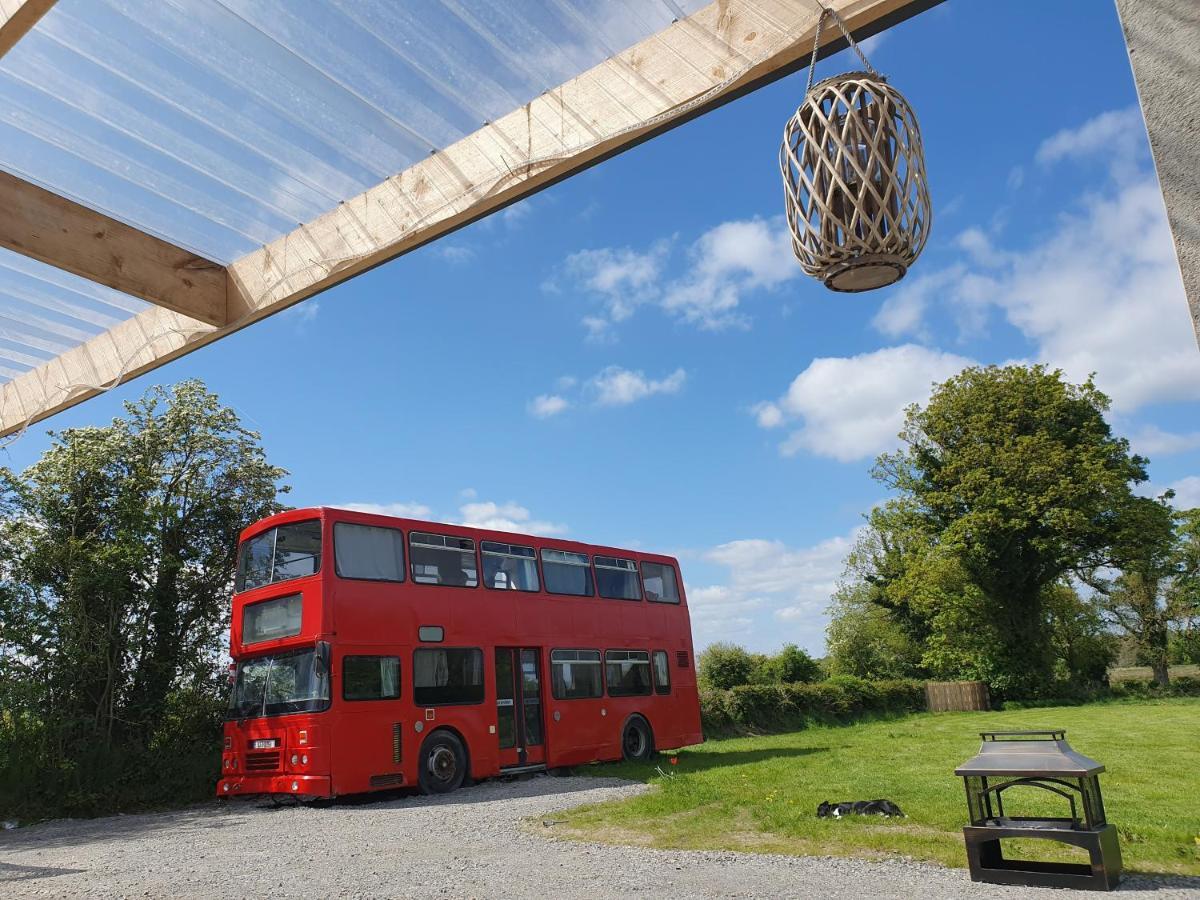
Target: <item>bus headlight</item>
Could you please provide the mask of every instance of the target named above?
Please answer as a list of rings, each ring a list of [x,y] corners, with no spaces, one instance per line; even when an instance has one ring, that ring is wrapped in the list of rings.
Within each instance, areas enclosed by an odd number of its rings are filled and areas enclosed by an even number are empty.
[[[298,764],[299,758],[297,754],[292,754],[290,760],[290,761],[293,766]]]
[[[308,764],[308,758],[306,754],[301,756],[301,762],[304,766]]]

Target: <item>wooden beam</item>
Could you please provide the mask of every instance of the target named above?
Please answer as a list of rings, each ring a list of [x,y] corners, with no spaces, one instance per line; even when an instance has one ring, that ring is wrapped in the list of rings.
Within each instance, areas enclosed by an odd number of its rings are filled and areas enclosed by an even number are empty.
[[[100,392],[98,385],[126,379],[270,315],[448,233],[777,78],[805,67],[811,54],[819,14],[815,4],[793,0],[718,0],[683,19],[268,245],[228,266],[228,322],[220,328],[193,322],[184,337],[178,320],[162,309],[146,310],[131,327],[116,329],[0,387],[0,435],[10,433]],[[824,0],[839,11],[857,38],[866,37],[935,5],[941,0]],[[836,26],[823,29],[821,57],[846,46]]]
[[[215,325],[227,324],[226,279],[224,267],[0,170],[0,245],[9,249],[184,315]]]
[[[0,0],[0,57],[4,56],[40,19],[54,4],[56,0]]]

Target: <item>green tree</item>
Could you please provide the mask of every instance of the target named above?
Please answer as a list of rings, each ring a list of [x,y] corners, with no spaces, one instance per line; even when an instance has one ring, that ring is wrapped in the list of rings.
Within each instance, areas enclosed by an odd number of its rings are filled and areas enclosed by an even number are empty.
[[[1138,662],[1151,667],[1155,681],[1164,686],[1168,684],[1172,636],[1200,610],[1200,509],[1178,514],[1169,504],[1174,495],[1169,493],[1159,499],[1137,498],[1133,501],[1120,533],[1118,548],[1120,572],[1113,580],[1092,575],[1089,581],[1098,591],[1101,608],[1112,624],[1136,646]]]
[[[278,509],[284,471],[267,463],[257,434],[244,428],[236,415],[196,380],[169,389],[154,388],[107,427],[70,429],[53,435],[53,443],[40,460],[20,476],[0,470],[3,505],[0,523],[0,699],[20,697],[19,714],[42,729],[46,791],[60,775],[59,801],[83,807],[80,797],[102,794],[123,760],[156,744],[170,721],[179,721],[170,698],[180,690],[210,700],[216,690],[215,669],[228,624],[228,602],[239,530]]]
[[[1146,479],[1145,460],[1129,452],[1128,441],[1113,435],[1105,417],[1110,401],[1090,380],[1079,386],[1064,381],[1062,373],[1039,366],[971,367],[936,388],[927,406],[907,409],[901,450],[879,457],[872,474],[900,496],[872,515],[872,523],[892,515],[913,520],[911,532],[930,540],[932,549],[915,559],[955,567],[980,595],[994,647],[993,664],[1004,680],[1003,695],[1034,696],[1046,691],[1053,681],[1054,659],[1045,606],[1046,590],[1073,574],[1093,571],[1111,560],[1115,537],[1132,500],[1131,486]],[[896,579],[909,577],[917,568],[907,565],[897,569],[877,566],[873,575],[885,589]],[[902,594],[908,607],[918,606],[911,591],[890,591],[893,604]]]
[[[776,684],[809,683],[822,680],[824,675],[820,664],[795,644],[787,644],[775,655],[755,654],[751,655],[752,667],[750,682],[758,684]]]
[[[866,679],[922,678],[926,673],[921,667],[921,649],[896,622],[886,608],[871,599],[872,586],[862,581],[845,581],[837,587],[830,608],[830,622],[827,628],[828,663],[831,675],[848,675]]]
[[[726,642],[717,642],[708,646],[698,657],[698,676],[701,686],[707,689],[718,690],[726,689],[750,683],[754,669],[754,662],[750,654],[742,647]]]

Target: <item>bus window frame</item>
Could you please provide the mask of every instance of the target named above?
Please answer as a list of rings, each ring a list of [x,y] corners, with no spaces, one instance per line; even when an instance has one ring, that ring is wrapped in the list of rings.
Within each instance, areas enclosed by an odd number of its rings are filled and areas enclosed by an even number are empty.
[[[449,533],[417,529],[410,529],[407,537],[405,546],[407,552],[408,582],[426,588],[450,588],[472,590],[478,589],[483,579],[483,573],[479,554],[480,540],[473,537]],[[473,552],[476,569],[476,581],[474,585],[459,585],[427,582],[419,580],[412,568],[415,564],[413,558],[411,541],[414,534],[418,534],[462,540],[471,540],[473,547]],[[422,545],[431,549],[440,549],[433,545]],[[452,550],[453,548],[442,546],[441,550]],[[466,552],[460,548],[456,552]]]
[[[549,651],[550,689],[551,696],[555,701],[564,702],[574,702],[584,700],[601,700],[606,698],[607,690],[604,654],[605,650],[592,647],[552,647]],[[598,695],[583,697],[559,697],[554,691],[554,683],[553,666],[555,665],[554,656],[555,652],[594,652],[599,654],[598,664],[600,671],[600,678],[599,683],[600,691]]]
[[[635,647],[614,647],[603,650],[604,677],[605,697],[619,700],[634,697],[655,697],[653,669],[653,664],[650,650],[645,650]],[[610,683],[607,676],[608,656],[609,652],[646,653],[649,679],[647,692],[612,694],[610,688]]]
[[[642,584],[643,594],[646,602],[680,606],[684,605],[683,598],[682,583],[677,566],[673,563],[650,559],[638,558],[640,580]],[[673,600],[663,599],[652,599],[645,586],[646,576],[642,567],[647,563],[670,569],[674,576],[677,599]]]
[[[363,654],[349,653],[342,656],[343,665],[341,674],[342,688],[340,700],[347,703],[369,703],[385,701],[395,701],[403,699],[403,686],[402,659],[399,654]],[[346,661],[350,659],[395,659],[397,663],[397,692],[395,696],[366,697],[351,698],[346,696],[346,687],[348,680],[346,676]]]
[[[358,522],[346,520],[334,520],[330,529],[330,543],[333,554],[335,578],[346,581],[356,581],[379,584],[404,584],[411,581],[409,567],[409,549],[407,543],[407,536],[402,528],[398,527],[377,525],[370,523]],[[357,577],[343,575],[339,570],[337,562],[337,545],[336,530],[339,525],[349,525],[361,527],[377,528],[399,533],[401,537],[402,564],[401,569],[402,577],[398,579]]]
[[[625,557],[612,554],[606,554],[592,553],[591,559],[595,584],[595,596],[607,600],[614,600],[626,602],[646,602],[645,592],[641,570],[642,561],[634,557]],[[594,571],[599,568],[603,568],[609,571],[632,572],[636,580],[638,591],[638,597],[618,597],[606,596],[600,592],[599,578]],[[627,562],[632,564],[633,569],[625,569],[614,566],[601,566],[596,562],[597,558],[609,559],[620,562]]]
[[[519,593],[531,594],[551,593],[544,590],[545,584],[544,574],[541,567],[540,548],[532,545],[518,544],[508,541],[485,540],[481,539],[477,541],[479,557],[479,580],[487,590],[503,593],[513,589]],[[508,588],[497,588],[488,584],[484,570],[483,557],[487,551],[483,549],[483,543],[500,544],[510,547],[519,547],[532,550],[535,569],[539,582],[538,589]],[[492,551],[493,555],[500,556],[506,556],[517,559],[529,559],[529,557],[523,557],[513,554],[500,553]],[[584,596],[582,595],[567,595],[571,596]]]
[[[567,550],[559,547],[547,546],[537,548],[537,559],[539,566],[542,592],[550,596],[585,598],[598,599],[595,571],[593,561],[593,553],[574,550]],[[591,577],[591,592],[586,594],[580,593],[566,593],[549,590],[544,572],[544,562],[543,553],[547,550],[585,556],[588,560],[586,566],[579,566],[582,568],[586,567]],[[563,565],[571,565],[569,562]]]
[[[412,704],[419,709],[430,709],[454,707],[479,706],[487,703],[487,657],[483,647],[466,645],[445,647],[439,644],[428,646],[421,646],[413,648],[412,655],[412,672],[410,678],[412,689]],[[415,696],[417,690],[416,679],[417,668],[416,663],[416,653],[421,652],[451,651],[452,650],[462,650],[479,652],[481,660],[481,681],[482,695],[479,701],[465,701],[442,703],[420,703]]]
[[[659,696],[668,696],[672,694],[672,684],[670,671],[671,667],[671,657],[668,651],[661,649],[651,649],[650,656],[651,670],[653,693]],[[666,664],[664,667],[667,677],[667,682],[664,688],[659,682],[655,659],[660,654],[665,658]]]

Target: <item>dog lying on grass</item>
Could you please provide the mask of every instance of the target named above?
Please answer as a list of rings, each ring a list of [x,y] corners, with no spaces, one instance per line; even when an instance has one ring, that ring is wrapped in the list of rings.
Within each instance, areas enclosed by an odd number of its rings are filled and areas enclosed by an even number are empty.
[[[817,815],[820,819],[831,817],[837,819],[849,815],[879,815],[887,817],[906,817],[896,803],[886,799],[878,799],[867,801],[849,801],[832,804],[825,800],[818,806]]]

